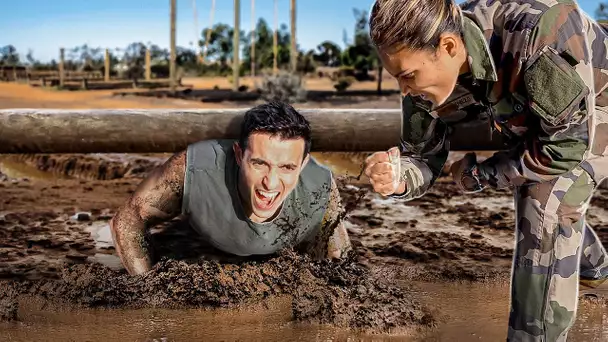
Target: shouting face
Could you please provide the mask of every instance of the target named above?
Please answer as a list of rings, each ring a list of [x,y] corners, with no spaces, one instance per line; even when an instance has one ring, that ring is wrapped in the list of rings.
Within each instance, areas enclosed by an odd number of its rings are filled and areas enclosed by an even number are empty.
[[[380,49],[380,57],[384,67],[398,82],[403,95],[419,96],[426,100],[430,101],[436,106],[442,105],[450,95],[455,87],[459,75],[468,71],[467,53],[463,41],[458,37],[452,34],[444,34],[437,49],[433,51],[425,50],[412,50],[405,48]]]
[[[262,222],[272,219],[279,210],[285,199],[297,184],[301,172],[310,158],[308,154],[304,159],[305,142],[302,138],[290,139],[283,139],[279,136],[262,133],[254,133],[249,136],[247,148],[243,150],[238,143],[233,144],[237,163],[240,168],[239,191],[249,218],[255,222]]]

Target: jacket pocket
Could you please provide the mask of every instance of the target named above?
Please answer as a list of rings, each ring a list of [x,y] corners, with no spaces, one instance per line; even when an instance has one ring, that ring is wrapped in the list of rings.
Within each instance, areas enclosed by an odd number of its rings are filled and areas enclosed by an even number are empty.
[[[569,61],[576,62],[573,58],[564,58],[553,48],[546,46],[528,60],[524,76],[524,82],[528,96],[529,106],[531,110],[551,125],[558,125],[566,120],[570,115],[578,110],[583,100],[589,93],[589,89]]]

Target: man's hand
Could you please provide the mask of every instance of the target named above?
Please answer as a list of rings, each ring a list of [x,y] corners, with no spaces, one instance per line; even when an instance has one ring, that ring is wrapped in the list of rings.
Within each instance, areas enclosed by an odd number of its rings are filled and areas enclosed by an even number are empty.
[[[477,163],[476,153],[467,153],[462,159],[452,164],[451,168],[451,172],[454,182],[466,193],[474,193],[482,191],[487,185],[488,176],[481,165]]]
[[[400,180],[401,168],[399,147],[394,147],[385,152],[377,152],[369,156],[365,162],[365,175],[370,178],[370,182],[376,192],[384,196],[404,193],[406,189],[405,182]]]

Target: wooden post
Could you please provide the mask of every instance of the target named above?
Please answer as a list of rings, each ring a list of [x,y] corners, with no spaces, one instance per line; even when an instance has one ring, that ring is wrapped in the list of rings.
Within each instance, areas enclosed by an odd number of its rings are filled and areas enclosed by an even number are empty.
[[[170,88],[173,93],[176,91],[176,0],[170,0]]]
[[[196,61],[197,64],[201,64],[202,61],[199,40],[200,34],[198,26],[198,16],[196,6],[196,0],[192,0],[192,4],[194,21],[195,40],[194,41],[195,43]]]
[[[109,82],[110,80],[110,70],[111,66],[109,49],[105,49],[104,66],[104,80],[105,82]]]
[[[234,23],[233,46],[233,58],[232,62],[233,76],[233,91],[238,91],[239,85],[240,61],[239,57],[240,51],[239,45],[240,35],[240,0],[234,0]]]
[[[274,23],[273,44],[273,73],[275,76],[278,72],[278,1],[274,0]]]
[[[206,61],[207,53],[208,49],[209,41],[211,37],[211,33],[213,25],[213,19],[215,8],[215,0],[212,0],[210,14],[210,20],[208,28],[206,32],[205,47],[203,53],[202,62],[205,63]]]
[[[251,0],[251,35],[252,33],[251,40],[251,49],[250,53],[251,63],[251,74],[252,82],[254,82],[256,68],[255,57],[255,51],[256,31],[255,8],[255,0]]]
[[[64,65],[65,59],[65,52],[64,48],[60,48],[60,52],[59,71],[59,85],[62,89],[64,87],[65,73],[65,63]]]
[[[151,153],[174,152],[185,149],[188,144],[205,139],[230,139],[238,137],[244,113],[248,108],[234,109],[211,109],[189,110],[156,109],[150,110],[130,109],[108,110],[76,110],[20,109],[0,110],[0,154],[5,153]],[[384,151],[399,144],[401,125],[401,111],[397,109],[299,109],[300,113],[309,120],[312,130],[312,151]],[[451,151],[468,150],[500,150],[502,145],[498,134],[490,141],[490,132],[486,122],[458,126],[451,135]]]
[[[291,52],[290,56],[291,62],[291,69],[292,73],[296,73],[297,69],[297,59],[298,55],[296,41],[297,43],[296,36],[296,0],[291,0],[290,4],[291,38],[290,40],[291,44]]]
[[[145,54],[145,79],[146,81],[150,81],[151,79],[151,53],[149,48],[147,48]]]

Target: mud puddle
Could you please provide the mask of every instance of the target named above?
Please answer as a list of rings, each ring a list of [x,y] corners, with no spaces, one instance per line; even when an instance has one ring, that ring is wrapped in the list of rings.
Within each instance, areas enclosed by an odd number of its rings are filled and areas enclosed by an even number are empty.
[[[237,308],[207,310],[197,309],[77,309],[70,307],[54,306],[37,299],[21,299],[19,311],[20,321],[5,323],[0,323],[0,340],[17,341],[73,340],[104,341],[113,339],[129,341],[190,341],[194,340],[219,341],[425,341],[433,342],[462,341],[505,341],[508,313],[509,287],[507,283],[415,283],[411,293],[431,308],[438,321],[436,328],[421,332],[404,330],[394,334],[370,334],[358,333],[329,325],[294,322],[292,312],[292,299],[284,296],[253,305],[241,306]],[[581,299],[577,320],[567,341],[582,342],[599,342],[608,340],[608,306]]]
[[[250,306],[239,309],[228,309],[202,310],[198,309],[182,310],[159,309],[125,310],[112,310],[94,309],[73,311],[68,308],[54,308],[50,310],[40,301],[29,302],[19,313],[23,318],[22,322],[0,323],[0,340],[19,341],[66,341],[70,340],[91,341],[193,341],[311,341],[345,340],[353,334],[325,326],[295,323],[291,320],[291,304],[290,299],[285,298],[267,302],[263,305]]]
[[[458,283],[415,283],[412,290],[415,295],[423,304],[428,306],[438,322],[438,328],[430,331],[419,340],[432,342],[455,341],[505,341],[507,332],[510,289],[509,283],[505,281],[484,283],[470,283],[466,282]],[[597,342],[608,341],[608,304],[602,304],[590,300],[580,299],[576,322],[569,335],[568,342]]]
[[[32,166],[22,163],[11,160],[5,156],[0,156],[0,180],[3,174],[12,179],[33,179],[38,180],[53,181],[57,179],[66,179],[70,177],[57,173],[42,171]]]

